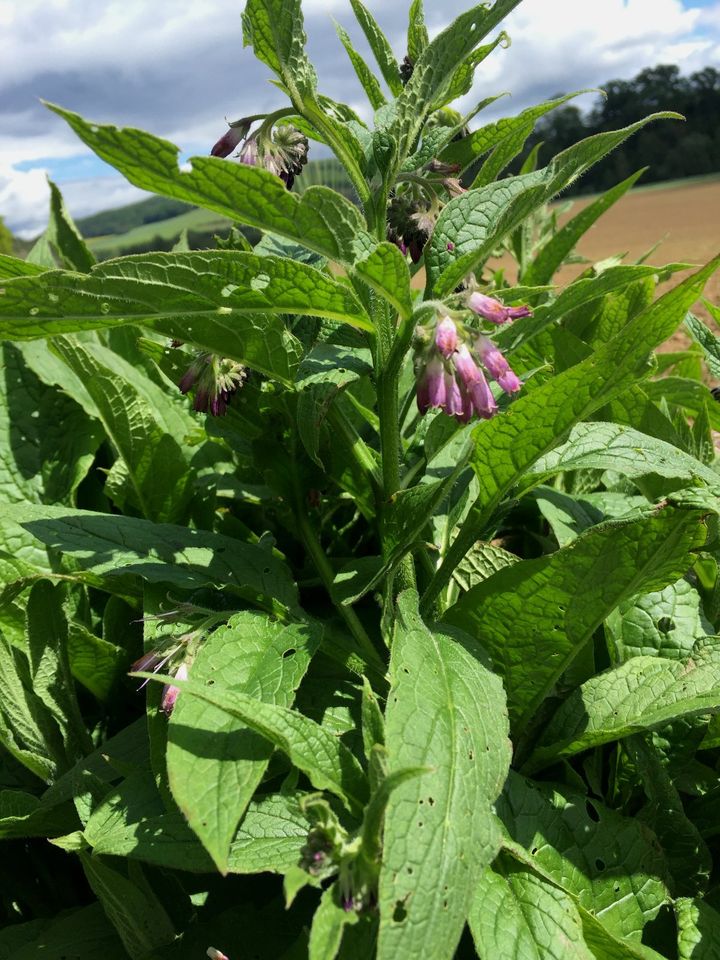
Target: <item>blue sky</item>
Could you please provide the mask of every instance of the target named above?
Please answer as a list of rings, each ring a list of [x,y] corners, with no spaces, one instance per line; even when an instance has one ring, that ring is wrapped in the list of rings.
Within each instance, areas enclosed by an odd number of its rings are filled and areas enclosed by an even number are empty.
[[[280,94],[267,82],[269,72],[242,47],[240,18],[242,0],[74,0],[0,0],[0,33],[4,39],[0,65],[0,213],[14,230],[28,237],[43,229],[47,207],[46,173],[61,184],[70,210],[76,217],[138,199],[143,195],[84,148],[59,118],[42,108],[39,98],[57,102],[97,121],[143,127],[178,144],[184,156],[206,152],[225,128],[224,120],[281,106]],[[676,62],[686,74],[709,64],[720,68],[720,0],[524,0],[504,24],[513,41],[508,50],[498,48],[479,70],[474,90],[466,99],[467,106],[491,92],[510,91],[495,110],[509,115],[558,92],[597,86],[610,78],[629,78],[646,66]],[[334,32],[333,16],[364,46],[363,38],[354,23],[348,0],[303,0],[310,53],[319,70],[321,89],[369,117],[362,94]],[[401,0],[365,0],[389,35],[399,58],[405,53],[406,3]],[[465,0],[424,0],[430,32],[436,32],[470,4]],[[591,95],[578,103],[589,107]]]

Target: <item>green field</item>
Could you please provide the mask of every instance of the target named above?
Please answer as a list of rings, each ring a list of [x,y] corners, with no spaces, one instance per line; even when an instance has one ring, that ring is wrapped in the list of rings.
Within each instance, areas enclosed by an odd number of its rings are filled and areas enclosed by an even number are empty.
[[[200,209],[194,209],[177,216],[136,227],[122,234],[113,234],[89,239],[88,244],[93,252],[100,258],[106,258],[118,255],[122,252],[137,246],[148,244],[158,237],[166,241],[172,241],[178,238],[183,230],[202,232],[227,232],[231,225],[231,221],[216,214]]]

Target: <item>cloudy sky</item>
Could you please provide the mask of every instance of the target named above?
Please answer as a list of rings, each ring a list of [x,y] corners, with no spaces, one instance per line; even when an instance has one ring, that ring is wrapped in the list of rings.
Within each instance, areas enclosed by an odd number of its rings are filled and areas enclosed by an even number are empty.
[[[71,211],[77,217],[132,201],[144,196],[87,150],[58,117],[42,108],[39,97],[55,102],[94,120],[145,128],[178,144],[185,155],[204,154],[225,128],[224,120],[283,106],[279,93],[267,82],[268,72],[242,45],[239,0],[0,0],[0,213],[14,232],[30,237],[45,227],[48,174],[61,185]],[[468,104],[498,91],[510,93],[487,118],[512,113],[553,94],[598,85],[611,78],[630,78],[645,66],[675,62],[686,74],[709,64],[720,68],[720,0],[524,0],[504,24],[513,41],[509,49],[498,48],[479,70]],[[366,49],[347,0],[303,0],[310,54],[318,69],[321,90],[367,115],[363,96],[334,31],[333,17]],[[365,0],[390,38],[398,57],[405,55],[406,0]],[[430,33],[435,33],[470,5],[469,0],[424,0]],[[593,97],[587,96],[579,105],[590,107]]]

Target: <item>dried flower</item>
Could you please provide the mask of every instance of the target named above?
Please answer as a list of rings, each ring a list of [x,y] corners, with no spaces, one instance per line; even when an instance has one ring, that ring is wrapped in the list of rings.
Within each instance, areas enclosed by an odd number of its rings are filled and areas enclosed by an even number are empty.
[[[414,64],[408,54],[403,59],[403,60],[399,68],[400,77],[403,85],[407,85],[413,73],[414,68]]]
[[[245,367],[234,361],[209,352],[202,352],[197,355],[178,383],[180,391],[185,394],[195,387],[194,409],[199,412],[205,411],[215,416],[223,416],[226,412],[230,399],[242,385],[247,375]]]
[[[468,296],[466,302],[469,309],[486,319],[497,324],[502,324],[516,319],[533,315],[531,311],[527,306],[510,308],[506,307],[496,299],[475,291]]]

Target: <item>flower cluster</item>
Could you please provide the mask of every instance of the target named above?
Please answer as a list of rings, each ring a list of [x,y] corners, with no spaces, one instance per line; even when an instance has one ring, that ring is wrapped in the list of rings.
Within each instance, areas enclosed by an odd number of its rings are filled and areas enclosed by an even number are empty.
[[[244,141],[236,156],[239,162],[255,166],[261,166],[282,179],[288,189],[292,188],[295,176],[299,175],[307,161],[308,151],[308,140],[299,130],[289,123],[278,124],[271,132],[266,133],[263,126],[248,136],[251,121],[247,118],[231,123],[230,128],[214,145],[211,150],[211,155],[223,158],[228,157]]]
[[[234,361],[209,352],[203,352],[198,354],[178,383],[181,393],[186,394],[194,387],[195,393],[193,407],[198,412],[205,411],[215,416],[221,416],[226,413],[229,401],[242,385],[247,375],[245,367]]]
[[[489,420],[497,411],[497,404],[487,379],[486,372],[507,393],[514,393],[520,390],[522,384],[502,353],[489,337],[465,329],[462,325],[446,315],[436,319],[433,330],[419,328],[416,332],[415,367],[416,371],[418,408],[423,415],[431,408],[438,408],[463,423],[469,422],[475,416]],[[503,323],[516,317],[531,315],[527,307],[507,308],[492,298],[474,292],[468,299],[468,306],[480,315],[497,323]]]

